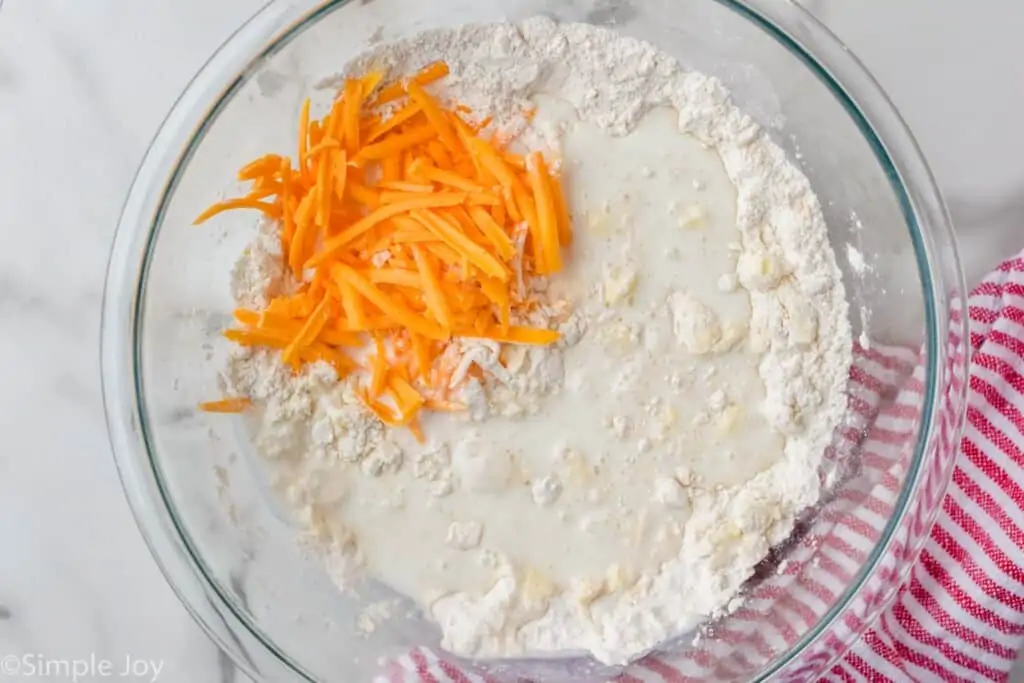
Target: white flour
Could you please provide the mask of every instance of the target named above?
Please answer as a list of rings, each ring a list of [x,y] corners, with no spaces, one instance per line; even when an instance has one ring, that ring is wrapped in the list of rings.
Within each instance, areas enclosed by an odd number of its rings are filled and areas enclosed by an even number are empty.
[[[638,517],[636,531],[671,553],[661,561],[640,561],[621,553],[601,571],[554,577],[531,563],[512,560],[492,538],[494,523],[454,515],[429,539],[405,538],[407,553],[437,553],[437,584],[432,595],[415,595],[442,626],[445,647],[465,656],[500,657],[532,652],[587,650],[608,663],[626,662],[696,624],[735,608],[737,592],[772,546],[787,539],[797,514],[818,500],[818,463],[846,409],[845,390],[851,343],[846,300],[820,208],[808,180],[754,122],[732,106],[717,80],[689,71],[653,47],[600,28],[535,19],[519,24],[435,31],[370,52],[349,66],[349,73],[384,67],[401,76],[443,58],[453,71],[439,95],[470,106],[478,117],[494,116],[504,130],[514,129],[538,92],[572,103],[581,118],[619,137],[633,131],[652,107],[671,106],[678,111],[679,129],[716,150],[735,191],[739,242],[733,245],[735,269],[714,274],[711,288],[734,296],[749,295],[746,320],[727,320],[688,291],[677,291],[643,316],[662,321],[670,340],[655,338],[659,328],[624,319],[651,264],[615,263],[605,269],[592,303],[573,311],[554,296],[544,319],[562,323],[563,342],[557,350],[500,349],[493,344],[464,343],[451,352],[486,371],[486,386],[473,379],[464,390],[471,420],[444,433],[460,435],[455,442],[419,447],[385,430],[359,406],[348,383],[338,383],[330,368],[319,365],[295,377],[270,352],[239,353],[225,373],[226,388],[252,397],[260,410],[254,419],[257,448],[274,463],[278,486],[322,552],[339,584],[348,585],[364,559],[356,527],[380,530],[375,542],[403,533],[412,517],[465,499],[479,510],[522,483],[513,501],[553,524],[570,523],[573,536]],[[710,393],[692,423],[680,425],[672,406],[654,398],[631,413],[606,418],[608,440],[635,465],[686,442],[706,424],[728,435],[743,413],[760,414],[784,447],[774,462],[747,480],[725,486],[704,481],[682,462],[651,477],[644,510],[630,510],[616,489],[598,487],[587,454],[554,444],[559,470],[528,477],[521,453],[491,450],[486,440],[493,421],[537,420],[576,380],[564,361],[590,338],[621,355],[623,370],[612,391],[643,392],[645,359],[656,359],[674,335],[674,348],[706,363],[671,373],[664,383],[681,392],[693,384],[728,380],[729,371],[714,365],[720,357],[754,357],[763,386],[763,404],[739,405],[724,388]],[[266,289],[283,287],[272,240],[259,239],[235,271],[235,296],[244,306],[266,303]],[[521,138],[526,145],[559,149],[563,128],[541,120]],[[698,232],[709,218],[702,204],[674,207],[679,230]],[[351,513],[363,498],[382,491],[379,517],[348,519],[338,511],[354,495]],[[461,575],[444,569],[473,556],[475,578],[464,585],[443,584]],[[608,227],[606,211],[586,221],[595,235]],[[747,454],[725,449],[720,457],[739,460]],[[704,191],[704,179],[692,179],[692,190]],[[657,171],[644,167],[638,176],[651,179]]]

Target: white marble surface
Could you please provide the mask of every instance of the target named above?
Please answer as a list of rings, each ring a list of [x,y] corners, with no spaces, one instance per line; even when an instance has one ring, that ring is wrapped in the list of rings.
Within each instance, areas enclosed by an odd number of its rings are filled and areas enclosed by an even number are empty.
[[[144,149],[171,103],[203,61],[263,0],[0,0],[0,205],[7,211],[0,221],[0,430],[6,443],[0,450],[0,656],[29,653],[54,660],[97,657],[123,666],[126,657],[161,662],[160,681],[201,683],[241,679],[187,615],[152,563],[123,498],[108,447],[101,409],[97,347],[100,297],[106,256],[121,202]],[[916,132],[949,199],[961,235],[969,279],[976,279],[1005,252],[1024,247],[1024,135],[1019,108],[1024,104],[1023,5],[1005,0],[806,0],[879,77]],[[6,676],[6,680],[47,680],[41,677]]]

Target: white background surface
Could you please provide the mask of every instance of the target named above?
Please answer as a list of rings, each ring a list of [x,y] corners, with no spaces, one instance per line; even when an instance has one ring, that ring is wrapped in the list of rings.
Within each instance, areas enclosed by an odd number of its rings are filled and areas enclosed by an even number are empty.
[[[0,473],[0,655],[31,653],[55,659],[95,656],[123,663],[125,657],[163,661],[161,681],[200,683],[241,679],[185,613],[151,561],[124,501],[107,443],[100,400],[98,360],[99,308],[106,255],[121,202],[147,144],[174,99],[213,50],[261,4],[262,0],[6,0],[0,10],[0,238]],[[969,280],[974,281],[999,259],[1024,247],[1024,130],[1020,108],[1024,101],[1024,4],[1007,0],[807,0],[807,4],[837,32],[875,73],[915,130],[951,205],[959,229]]]

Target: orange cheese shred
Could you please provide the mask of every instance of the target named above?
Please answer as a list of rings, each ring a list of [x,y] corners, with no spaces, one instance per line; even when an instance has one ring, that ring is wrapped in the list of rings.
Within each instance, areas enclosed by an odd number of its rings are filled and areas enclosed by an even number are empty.
[[[371,283],[378,284],[388,284],[402,286],[412,288],[419,288],[422,282],[421,275],[417,272],[409,270],[394,268],[368,269],[364,274]]]
[[[348,158],[346,150],[341,150],[333,159],[334,166],[333,183],[334,196],[340,201],[344,200],[348,176]]]
[[[399,405],[403,418],[407,420],[414,416],[417,411],[424,405],[425,401],[421,394],[410,384],[408,380],[396,374],[392,374],[389,379],[387,384],[396,397],[396,401]]]
[[[419,272],[420,279],[428,308],[434,319],[445,329],[450,331],[453,325],[451,311],[441,286],[436,266],[431,256],[420,246],[412,244],[410,248],[414,256]]]
[[[422,109],[420,105],[416,102],[411,102],[396,112],[387,120],[376,125],[369,130],[366,136],[367,143],[372,143],[390,132],[403,125],[421,113]]]
[[[251,162],[238,171],[237,178],[240,181],[246,181],[255,180],[268,175],[281,168],[282,159],[279,155],[273,154],[269,154]]]
[[[358,398],[381,420],[384,424],[393,427],[399,427],[404,426],[400,417],[394,415],[393,411],[386,406],[371,397],[366,391],[356,393]]]
[[[515,255],[515,248],[509,236],[493,216],[483,209],[477,206],[469,208],[469,214],[476,225],[495,249],[500,257],[508,263]]]
[[[274,205],[248,198],[241,198],[237,199],[226,200],[213,205],[197,217],[194,222],[194,225],[199,225],[220,214],[226,211],[240,209],[251,209],[260,211],[272,218],[277,218],[279,214],[278,208]]]
[[[538,273],[543,274],[548,274],[552,272],[546,262],[546,252],[543,247],[543,236],[536,205],[534,200],[525,188],[518,187],[513,191],[514,203],[523,219],[528,224],[532,254],[535,260]]]
[[[343,278],[337,278],[336,283],[340,293],[342,305],[347,321],[358,330],[363,330],[368,329],[367,317],[361,300],[352,284]]]
[[[342,109],[342,127],[346,149],[350,157],[354,156],[359,152],[361,132],[359,122],[360,109],[362,102],[362,83],[356,79],[347,79],[344,88],[344,103]]]
[[[251,311],[239,310],[234,312],[236,320],[253,329],[245,330],[229,330],[224,333],[225,337],[244,346],[272,345],[276,348],[283,348],[300,335],[303,325],[300,321],[281,317],[267,312],[261,314]],[[332,347],[359,347],[364,342],[355,334],[325,328],[314,339]]]
[[[513,171],[493,147],[488,142],[475,137],[470,142],[470,151],[478,161],[481,167],[497,180],[506,190],[511,190],[520,184]]]
[[[400,155],[395,155],[381,160],[381,172],[382,182],[388,182],[399,181],[402,176],[402,161]]]
[[[447,341],[451,335],[445,333],[439,326],[417,315],[382,291],[372,283],[350,267],[340,264],[336,264],[333,272],[338,282],[347,282],[365,298],[397,323],[429,338]]]
[[[298,360],[302,351],[314,343],[328,322],[328,308],[331,302],[325,296],[307,320],[295,338],[285,349],[282,357],[285,362],[290,364]]]
[[[308,249],[311,240],[312,214],[313,201],[317,192],[316,187],[312,187],[300,202],[295,213],[295,232],[290,245],[288,262],[294,274],[301,275],[303,263],[307,257]]]
[[[340,148],[341,144],[337,140],[332,137],[326,137],[314,147],[309,149],[306,154],[310,158],[316,157],[326,150]]]
[[[334,195],[333,178],[334,166],[332,162],[331,152],[329,148],[323,151],[318,167],[316,224],[326,233],[331,212],[332,199]]]
[[[423,125],[406,132],[389,135],[378,142],[364,147],[355,158],[354,162],[358,165],[371,161],[380,160],[425,143],[437,136],[437,130],[429,125]]]
[[[310,105],[310,101],[307,97],[303,103],[300,112],[298,149],[298,165],[300,172],[304,172],[307,166],[307,155],[309,147],[309,141]]]
[[[485,334],[479,335],[480,337],[502,342],[517,344],[546,346],[556,343],[561,337],[557,331],[511,326],[507,332],[502,332],[497,329],[490,330]],[[466,335],[473,338],[473,335]]]
[[[475,192],[469,194],[468,204],[471,206],[484,206],[497,207],[502,205],[502,200],[493,194],[486,192]]]
[[[374,343],[377,351],[371,360],[371,369],[372,373],[370,383],[369,394],[372,398],[376,399],[380,397],[386,387],[387,381],[388,364],[384,345],[379,335],[374,334]]]
[[[225,414],[234,414],[243,412],[253,404],[250,398],[230,398],[216,401],[201,403],[198,408],[203,412]]]
[[[435,139],[427,143],[425,147],[425,151],[432,161],[441,169],[445,170],[454,168],[454,159],[448,148],[443,144]]]
[[[448,65],[443,62],[436,62],[424,68],[424,69],[412,77],[411,81],[422,86],[428,85],[444,78],[449,75],[450,71]],[[400,82],[384,87],[380,92],[374,104],[381,105],[394,101],[402,97],[407,93],[406,84]]]
[[[503,280],[509,280],[510,274],[506,267],[495,257],[456,229],[449,223],[431,211],[423,210],[413,212],[412,216],[428,230],[442,240],[445,244],[464,257],[490,276]]]
[[[543,274],[558,273],[562,268],[558,220],[555,203],[547,170],[542,156],[538,151],[528,156],[528,174],[536,211],[537,233],[534,237],[540,239],[539,249],[544,253],[543,263],[544,267]]]
[[[418,378],[426,383],[429,378],[432,362],[430,346],[428,342],[421,336],[415,333],[411,333],[410,336],[417,367]]]
[[[435,188],[431,185],[427,184],[420,184],[402,181],[382,181],[377,186],[384,189],[408,193],[433,193]]]
[[[469,180],[462,176],[454,172],[426,166],[419,171],[420,175],[428,180],[460,190],[472,193],[483,193],[485,188],[473,180]]]
[[[409,84],[407,89],[410,97],[413,101],[420,105],[430,124],[436,131],[441,142],[452,152],[459,151],[461,146],[449,121],[437,102],[418,84],[414,81]]]
[[[349,194],[353,200],[364,207],[375,209],[381,205],[380,193],[373,189],[367,187],[361,183],[353,180],[347,183]]]
[[[382,206],[348,228],[340,234],[325,243],[322,251],[308,263],[306,267],[316,267],[328,261],[333,254],[342,249],[348,244],[383,221],[398,215],[409,213],[416,210],[458,205],[466,200],[464,195],[437,193],[405,202]]]
[[[570,246],[573,241],[571,218],[565,194],[565,190],[561,178],[553,176],[551,178],[551,185],[558,225],[559,240],[562,246]]]

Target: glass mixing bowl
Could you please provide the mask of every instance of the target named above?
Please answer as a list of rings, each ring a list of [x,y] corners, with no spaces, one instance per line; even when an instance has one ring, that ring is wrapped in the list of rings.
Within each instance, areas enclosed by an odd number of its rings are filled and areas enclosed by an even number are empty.
[[[335,0],[276,0],[241,28],[206,65],[173,108],[147,154],[127,200],[113,249],[105,298],[102,349],[104,389],[111,440],[129,501],[153,554],[183,602],[221,648],[254,679],[330,681],[415,680],[418,664],[443,681],[454,666],[488,674],[498,683],[522,680],[597,683],[620,674],[583,657],[464,663],[439,651],[437,629],[415,614],[385,621],[373,632],[357,636],[352,625],[365,606],[390,594],[372,586],[355,596],[337,592],[319,563],[296,546],[293,526],[269,501],[238,418],[211,418],[196,412],[196,403],[218,396],[217,375],[230,348],[218,335],[230,318],[229,270],[254,231],[252,215],[228,215],[213,228],[193,228],[190,221],[220,192],[238,192],[227,181],[243,163],[268,150],[291,150],[300,102],[322,80],[376,41],[397,39],[426,28],[552,15],[561,20],[603,24],[661,47],[689,66],[721,78],[741,108],[757,119],[806,171],[822,201],[851,300],[857,345],[850,385],[850,411],[821,470],[826,496],[801,521],[791,539],[764,561],[747,587],[744,608],[703,628],[699,638],[670,643],[629,672],[644,681],[671,669],[706,680],[761,679],[810,680],[842,654],[890,601],[925,540],[950,475],[964,410],[965,318],[959,312],[964,286],[947,214],[928,168],[903,122],[876,83],[837,39],[795,4],[773,0]]]

